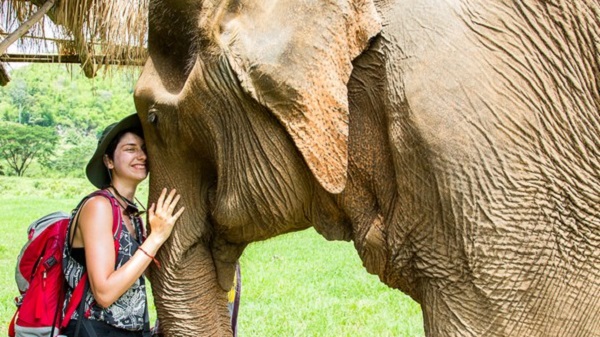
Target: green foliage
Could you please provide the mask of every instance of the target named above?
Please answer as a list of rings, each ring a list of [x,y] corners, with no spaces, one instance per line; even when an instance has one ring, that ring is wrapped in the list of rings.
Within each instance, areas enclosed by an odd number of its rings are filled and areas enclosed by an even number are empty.
[[[132,67],[121,70],[114,69],[110,74],[100,73],[95,79],[88,79],[79,70],[78,66],[49,64],[34,64],[16,69],[11,72],[12,81],[5,87],[0,87],[0,121],[53,128],[59,135],[56,152],[42,161],[34,159],[27,175],[65,177],[83,177],[84,167],[91,155],[97,142],[96,137],[104,127],[134,112],[133,89],[139,71]],[[12,169],[6,166],[0,168],[0,175],[8,174]]]
[[[84,177],[84,168],[89,158],[94,151],[98,140],[93,135],[84,135],[74,129],[68,129],[61,138],[59,149],[55,157],[48,162],[48,167],[57,172],[60,172],[60,176],[75,177]]]
[[[42,161],[48,158],[53,152],[58,140],[58,136],[53,128],[44,127],[33,125],[24,125],[16,123],[2,122],[0,125],[0,159],[5,160],[9,168],[18,176],[23,176],[23,175],[33,160],[37,159]]]
[[[34,64],[11,71],[12,81],[7,87],[0,87],[0,107],[0,116],[5,120],[19,123],[66,128],[73,128],[89,133],[105,126],[135,111],[132,97],[134,84],[136,80],[135,71],[115,71],[108,75],[102,73],[93,79],[88,79],[75,68],[70,67],[66,69],[64,65],[42,64]]]

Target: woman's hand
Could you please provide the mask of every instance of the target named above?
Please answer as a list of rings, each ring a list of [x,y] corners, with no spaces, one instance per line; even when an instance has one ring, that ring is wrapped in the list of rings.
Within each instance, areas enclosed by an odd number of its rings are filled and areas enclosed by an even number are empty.
[[[161,194],[156,203],[153,203],[149,209],[148,215],[148,219],[150,227],[150,235],[153,239],[159,241],[157,242],[160,246],[166,241],[171,234],[175,223],[186,208],[182,207],[174,214],[173,213],[177,204],[180,199],[180,194],[176,195],[176,191],[174,188],[166,197],[167,189],[163,188]]]

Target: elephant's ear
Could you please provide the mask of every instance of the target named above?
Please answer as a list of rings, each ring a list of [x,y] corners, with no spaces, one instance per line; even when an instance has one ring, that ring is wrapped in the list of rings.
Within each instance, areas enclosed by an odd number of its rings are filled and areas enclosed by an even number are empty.
[[[348,106],[347,85],[352,69],[352,61],[367,47],[370,39],[381,31],[381,21],[372,1],[366,0],[313,1],[299,0],[281,0],[247,1],[233,1],[225,7],[218,17],[219,32],[215,36],[245,90],[274,113],[291,137],[315,176],[325,189],[332,193],[340,193],[346,185],[348,158]]]

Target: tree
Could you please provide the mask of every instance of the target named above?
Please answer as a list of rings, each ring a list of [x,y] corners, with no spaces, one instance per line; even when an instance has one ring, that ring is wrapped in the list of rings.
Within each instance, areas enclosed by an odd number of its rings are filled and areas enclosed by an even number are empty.
[[[8,90],[8,95],[11,100],[13,105],[17,108],[18,115],[15,121],[22,124],[27,124],[29,118],[29,114],[24,113],[27,109],[33,102],[32,97],[28,93],[27,83],[23,79],[18,79]]]
[[[53,159],[48,162],[48,167],[63,176],[76,177],[84,177],[84,169],[87,162],[93,153],[97,144],[97,140],[95,135],[84,135],[75,129],[69,129],[58,133],[61,135],[58,147]]]
[[[24,173],[34,159],[43,160],[48,158],[53,152],[58,140],[58,136],[53,128],[35,126],[23,125],[15,123],[4,122],[0,124],[0,159],[4,159],[8,165],[7,169],[11,169],[18,176],[23,176]]]

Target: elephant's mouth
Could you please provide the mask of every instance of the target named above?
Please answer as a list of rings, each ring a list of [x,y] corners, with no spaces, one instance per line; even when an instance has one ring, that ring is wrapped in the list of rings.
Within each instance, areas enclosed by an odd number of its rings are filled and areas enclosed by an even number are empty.
[[[217,186],[216,181],[207,188],[207,199],[208,217],[207,215],[208,224],[211,228],[210,248],[217,275],[217,279],[220,286],[224,291],[228,291],[232,288],[234,276],[236,269],[236,264],[244,249],[247,244],[235,244],[228,241],[226,233],[224,230],[225,227],[220,225],[213,215],[217,207]]]
[[[212,214],[214,210],[216,207],[216,202],[217,186],[216,182],[214,183],[209,185],[207,189],[207,203],[209,214]]]

